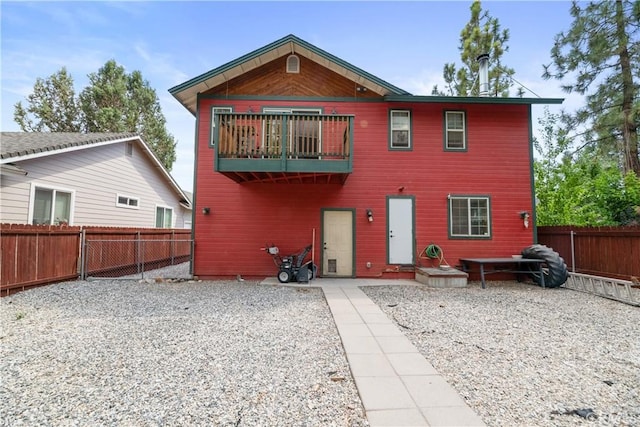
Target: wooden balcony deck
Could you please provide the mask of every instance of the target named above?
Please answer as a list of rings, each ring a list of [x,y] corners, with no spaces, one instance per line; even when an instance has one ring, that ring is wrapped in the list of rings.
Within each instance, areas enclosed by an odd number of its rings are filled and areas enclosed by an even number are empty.
[[[238,182],[257,181],[280,182],[343,183],[352,171],[353,115],[281,114],[217,113],[214,118],[214,126],[212,146],[215,150],[214,170],[221,173]]]

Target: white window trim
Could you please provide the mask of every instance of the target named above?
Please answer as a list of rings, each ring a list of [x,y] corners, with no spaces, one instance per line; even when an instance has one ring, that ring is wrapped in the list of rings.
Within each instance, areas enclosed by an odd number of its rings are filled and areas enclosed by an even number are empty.
[[[70,211],[68,221],[68,225],[74,225],[75,195],[75,190],[70,189],[61,187],[52,186],[47,184],[43,184],[36,182],[31,183],[30,191],[27,223],[32,225],[33,219],[33,210],[35,202],[35,194],[37,189],[41,189],[57,191],[71,194],[70,201]]]
[[[411,134],[412,120],[411,110],[407,109],[392,109],[389,113],[389,129],[389,148],[396,150],[411,150],[412,148]],[[403,129],[394,129],[393,124],[393,117],[394,113],[407,113],[408,121],[407,137],[408,141],[406,146],[395,146],[393,142],[393,134],[394,130],[405,130]]]
[[[233,113],[233,107],[227,106],[211,106],[211,116],[210,139],[210,146],[213,147],[215,143],[215,114],[218,112],[229,113]]]
[[[171,206],[155,204],[154,215],[154,226],[155,228],[159,228],[161,227],[157,227],[157,210],[158,208],[162,208],[166,210],[172,210],[171,226],[167,228],[175,228],[175,220],[176,222],[175,214],[176,210],[172,207]],[[164,226],[160,228],[165,228]]]
[[[466,115],[464,111],[454,110],[445,111],[445,148],[448,150],[458,150],[462,151],[467,149],[466,130]],[[449,129],[449,113],[461,114],[463,127],[462,129]],[[458,132],[462,133],[462,137],[463,147],[453,147],[449,146],[449,132]]]
[[[289,73],[299,73],[300,71],[300,59],[297,55],[293,54],[292,54],[287,57],[286,64],[286,72]]]
[[[491,202],[490,197],[486,196],[449,196],[448,200],[449,206],[449,236],[455,238],[490,238],[492,234],[491,219]],[[485,200],[487,205],[487,234],[471,234],[472,227],[471,220],[471,208],[469,205],[472,200]],[[454,199],[459,200],[467,200],[467,210],[469,214],[467,220],[467,225],[469,232],[468,234],[453,234],[453,211],[452,202]]]
[[[135,209],[138,210],[140,209],[140,198],[117,193],[116,196],[116,201],[115,206],[119,208]],[[119,202],[120,197],[122,197],[126,198],[130,200],[136,200],[137,202],[136,206],[132,206],[127,204],[123,204]]]

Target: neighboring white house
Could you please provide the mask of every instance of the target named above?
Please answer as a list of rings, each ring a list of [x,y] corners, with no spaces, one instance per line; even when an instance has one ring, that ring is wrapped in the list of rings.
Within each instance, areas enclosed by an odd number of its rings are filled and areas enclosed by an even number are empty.
[[[183,191],[139,135],[128,133],[72,133],[2,132],[0,142],[0,222],[22,224],[56,224],[129,227],[191,228],[191,203],[187,194]]]

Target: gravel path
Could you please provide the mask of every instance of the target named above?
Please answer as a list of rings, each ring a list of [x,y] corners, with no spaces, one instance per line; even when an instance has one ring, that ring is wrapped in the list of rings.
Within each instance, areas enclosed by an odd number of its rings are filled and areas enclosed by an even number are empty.
[[[490,282],[487,289],[481,289],[478,282],[471,282],[468,288],[440,289],[424,287],[369,287],[363,289],[399,326],[424,356],[449,382],[489,426],[568,426],[583,425],[640,426],[640,308],[595,296],[562,288],[549,289],[513,282]],[[572,411],[591,408],[593,412],[588,421]]]
[[[33,289],[0,299],[0,424],[14,426],[158,426],[162,425],[243,426],[368,426],[332,317],[320,290],[262,286],[254,282],[149,282],[100,280],[62,283]]]

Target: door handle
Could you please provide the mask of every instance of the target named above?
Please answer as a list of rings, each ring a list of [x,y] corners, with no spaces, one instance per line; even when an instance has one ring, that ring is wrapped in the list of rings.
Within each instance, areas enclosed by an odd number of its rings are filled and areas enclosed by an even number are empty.
[[[324,242],[323,245],[323,249],[326,250],[327,249],[326,242]]]
[[[394,237],[392,233],[393,233],[391,229],[390,231],[390,236],[388,237],[393,238]]]

